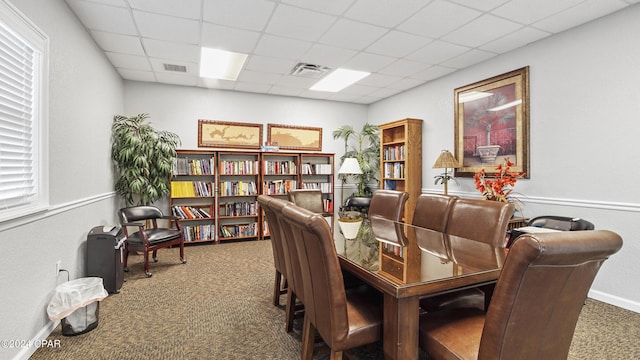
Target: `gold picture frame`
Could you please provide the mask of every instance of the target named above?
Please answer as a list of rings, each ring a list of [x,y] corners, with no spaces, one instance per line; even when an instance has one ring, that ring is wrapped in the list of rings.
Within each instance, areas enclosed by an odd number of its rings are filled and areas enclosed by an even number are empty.
[[[455,177],[473,177],[475,173],[483,168],[490,174],[507,156],[515,165],[511,167],[512,171],[522,173],[529,179],[529,68],[528,66],[484,80],[455,89],[454,94],[455,155],[461,167],[455,169]]]
[[[242,148],[249,149],[259,149],[262,143],[263,131],[263,124],[232,122],[205,120],[200,119],[198,122],[198,147]]]
[[[270,143],[277,143],[280,149],[289,150],[318,151],[322,151],[322,128],[274,124],[268,124],[268,128],[267,141]]]

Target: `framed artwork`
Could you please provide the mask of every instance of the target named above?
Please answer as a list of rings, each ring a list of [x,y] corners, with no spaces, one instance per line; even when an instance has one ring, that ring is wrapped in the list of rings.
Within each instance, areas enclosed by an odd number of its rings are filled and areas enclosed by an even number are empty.
[[[205,147],[243,148],[252,149],[259,149],[262,142],[263,130],[263,124],[258,124],[231,122],[202,120],[198,120],[198,147]]]
[[[271,143],[277,143],[280,149],[315,151],[322,151],[322,128],[287,125],[268,124],[268,130],[267,141]]]
[[[455,177],[473,177],[474,173],[484,168],[490,174],[507,156],[514,164],[512,171],[523,173],[529,179],[529,67],[527,66],[510,72],[455,89],[454,94],[455,155],[461,166],[455,170]]]

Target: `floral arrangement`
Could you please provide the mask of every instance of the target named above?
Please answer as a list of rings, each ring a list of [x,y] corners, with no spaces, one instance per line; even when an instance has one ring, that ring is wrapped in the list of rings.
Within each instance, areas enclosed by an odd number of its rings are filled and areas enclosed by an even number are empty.
[[[518,179],[524,177],[524,174],[511,171],[511,167],[515,164],[510,161],[509,157],[505,157],[503,162],[495,168],[495,173],[493,178],[488,178],[484,168],[474,174],[474,181],[477,189],[481,192],[484,199],[489,200],[514,203],[513,199],[509,197]],[[516,208],[520,208],[515,202]]]

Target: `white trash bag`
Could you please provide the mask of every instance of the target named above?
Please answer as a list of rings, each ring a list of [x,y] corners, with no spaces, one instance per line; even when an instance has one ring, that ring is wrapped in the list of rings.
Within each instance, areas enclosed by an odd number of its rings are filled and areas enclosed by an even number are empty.
[[[48,317],[53,321],[61,320],[63,335],[77,335],[88,332],[96,327],[98,322],[98,302],[107,297],[108,293],[104,287],[102,278],[98,277],[87,277],[67,282],[57,286],[54,294],[47,308]]]

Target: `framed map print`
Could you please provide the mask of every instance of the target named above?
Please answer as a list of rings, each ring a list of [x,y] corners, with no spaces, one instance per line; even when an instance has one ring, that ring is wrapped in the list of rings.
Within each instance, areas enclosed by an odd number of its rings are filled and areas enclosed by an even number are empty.
[[[204,120],[198,120],[198,147],[205,147],[241,148],[254,149],[259,149],[262,142],[263,130],[263,125],[259,124],[231,122]]]
[[[280,149],[297,150],[318,151],[322,151],[322,128],[287,125],[268,124],[268,136],[267,141],[273,143],[277,143]]]

